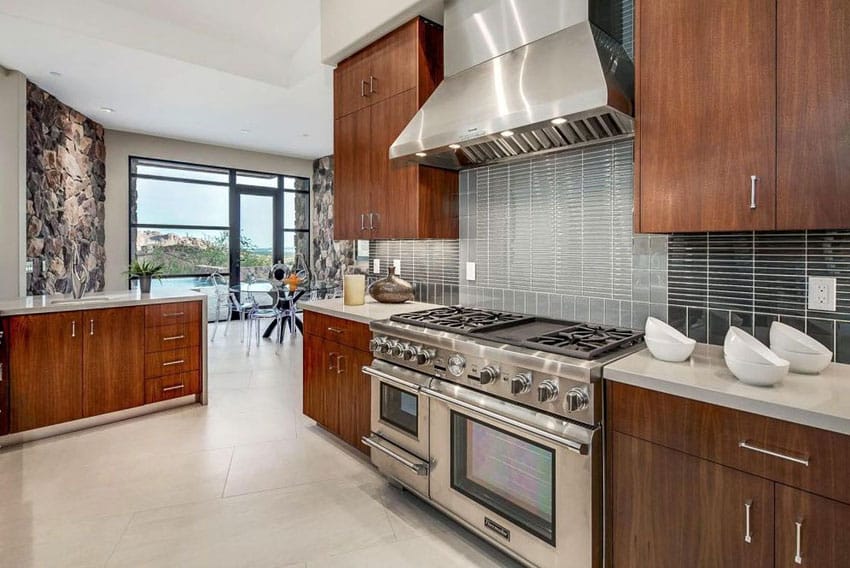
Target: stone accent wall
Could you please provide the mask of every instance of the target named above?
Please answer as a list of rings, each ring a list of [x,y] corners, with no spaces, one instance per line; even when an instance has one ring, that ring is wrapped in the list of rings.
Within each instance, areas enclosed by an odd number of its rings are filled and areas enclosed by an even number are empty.
[[[27,83],[27,257],[34,261],[34,272],[28,280],[27,293],[33,295],[70,292],[74,243],[79,247],[80,261],[75,268],[88,274],[87,291],[101,291],[104,286],[105,251],[104,247],[105,195],[105,150],[103,126],[64,104],[53,96],[32,83]]]
[[[344,266],[354,263],[354,241],[333,241],[333,155],[314,160],[311,196],[312,206],[311,219],[312,223],[311,232],[312,243],[311,251],[313,270],[317,281],[326,281],[341,282]]]

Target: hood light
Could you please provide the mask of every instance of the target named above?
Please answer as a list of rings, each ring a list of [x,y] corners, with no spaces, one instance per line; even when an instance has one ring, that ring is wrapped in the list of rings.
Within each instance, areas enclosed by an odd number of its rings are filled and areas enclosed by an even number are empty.
[[[427,156],[428,155],[424,152],[417,152],[415,155],[418,157],[423,158]]]
[[[510,130],[505,130],[500,133],[501,136],[506,137],[510,137],[514,135],[514,132]]]
[[[565,123],[568,121],[564,118],[561,117],[553,119],[550,122],[554,125],[560,125]]]

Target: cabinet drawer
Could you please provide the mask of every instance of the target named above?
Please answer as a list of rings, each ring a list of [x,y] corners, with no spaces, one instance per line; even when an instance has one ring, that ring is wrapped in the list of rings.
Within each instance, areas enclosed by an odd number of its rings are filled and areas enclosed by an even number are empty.
[[[186,302],[152,305],[146,307],[146,328],[155,327],[163,325],[170,325],[187,323],[200,321],[201,309],[202,301],[193,301],[191,302]]]
[[[189,371],[198,370],[200,367],[200,356],[198,347],[190,347],[186,348],[145,354],[145,378],[149,379],[167,375],[171,375]]]
[[[149,379],[145,381],[145,403],[147,404],[198,393],[200,389],[200,371],[191,371],[153,379]]]
[[[311,311],[304,313],[305,334],[312,334],[363,351],[368,351],[371,334],[368,325]]]
[[[145,335],[145,349],[146,353],[151,353],[187,347],[199,346],[200,334],[199,323],[190,323],[160,326],[147,328]]]
[[[626,385],[608,383],[609,425],[613,430],[643,439],[769,479],[850,504],[850,485],[846,480],[846,464],[850,463],[850,437],[832,432]]]

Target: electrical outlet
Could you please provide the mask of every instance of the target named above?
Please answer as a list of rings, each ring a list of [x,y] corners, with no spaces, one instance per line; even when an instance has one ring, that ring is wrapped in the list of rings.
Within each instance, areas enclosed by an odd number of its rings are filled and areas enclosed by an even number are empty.
[[[836,311],[836,278],[832,277],[809,277],[809,288],[808,309],[820,311]]]
[[[26,261],[25,270],[26,274],[32,274],[34,271],[34,262],[31,258]]]
[[[473,262],[466,262],[466,281],[474,281],[476,278],[476,264]]]
[[[396,275],[400,275],[401,273],[401,260],[399,259],[394,259],[393,262],[393,266],[395,267],[395,271]]]
[[[378,274],[379,274],[381,270],[380,265],[380,259],[375,258],[377,259],[373,259],[373,273]]]

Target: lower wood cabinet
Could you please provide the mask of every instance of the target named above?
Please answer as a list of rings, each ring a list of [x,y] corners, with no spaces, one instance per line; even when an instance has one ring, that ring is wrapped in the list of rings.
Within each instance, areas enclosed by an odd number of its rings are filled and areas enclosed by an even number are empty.
[[[743,566],[820,567],[850,566],[850,501],[832,480],[836,477],[847,479],[847,461],[842,458],[849,437],[626,385],[608,383],[606,387],[609,496],[606,503],[609,535],[607,553],[613,567]],[[808,461],[808,465],[756,451],[748,461],[718,448],[730,437],[753,446],[764,445],[774,453]],[[784,436],[784,445],[794,447],[794,454],[775,442],[766,445],[763,440],[773,435]],[[794,474],[785,463],[798,466]],[[764,463],[765,455],[777,464]],[[826,492],[829,497],[811,492]]]
[[[363,324],[354,323],[308,312],[305,316],[305,326],[303,366],[303,413],[347,443],[368,454],[369,449],[360,442],[361,438],[369,434],[370,426],[371,383],[369,378],[360,369],[371,362],[372,358],[370,351],[349,346],[337,341],[327,339],[316,333],[316,322],[328,323],[335,329],[349,329],[359,337],[368,332],[368,327]],[[362,326],[366,330],[358,329],[352,326]]]

